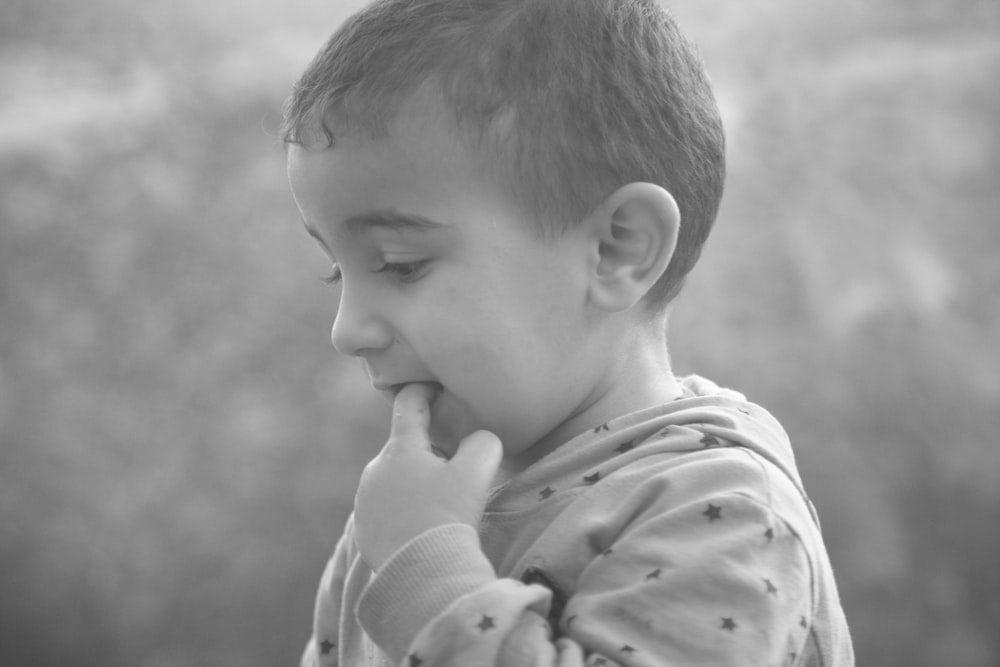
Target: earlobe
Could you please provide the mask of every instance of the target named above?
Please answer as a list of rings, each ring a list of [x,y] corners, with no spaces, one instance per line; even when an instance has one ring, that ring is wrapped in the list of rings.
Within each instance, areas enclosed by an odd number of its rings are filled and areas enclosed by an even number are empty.
[[[590,299],[599,309],[611,311],[621,311],[636,305],[653,286],[666,269],[674,253],[680,222],[680,214],[674,197],[662,187],[649,183],[630,183],[611,194],[595,211],[589,220],[597,250],[597,261],[591,276]]]

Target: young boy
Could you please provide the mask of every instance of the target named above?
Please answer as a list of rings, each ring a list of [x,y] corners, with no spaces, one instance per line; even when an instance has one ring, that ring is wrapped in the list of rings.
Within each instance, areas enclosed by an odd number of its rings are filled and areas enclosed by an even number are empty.
[[[674,378],[664,340],[668,307],[695,261],[716,214],[724,177],[723,133],[715,104],[698,59],[654,0],[379,0],[346,23],[307,68],[285,110],[290,185],[309,232],[329,255],[341,296],[331,336],[336,350],[361,359],[375,388],[394,402],[391,437],[362,475],[352,516],[323,577],[303,665],[819,665],[833,667],[854,664],[850,640],[815,514],[800,482],[786,434],[765,410],[699,377]]]

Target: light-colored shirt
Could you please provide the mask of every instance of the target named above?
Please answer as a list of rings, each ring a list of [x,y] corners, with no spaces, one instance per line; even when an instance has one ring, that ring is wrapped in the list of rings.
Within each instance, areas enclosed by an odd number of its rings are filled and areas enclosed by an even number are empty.
[[[351,519],[324,573],[316,603],[314,632],[301,661],[307,667],[401,665],[408,667],[496,665],[668,666],[673,665],[850,667],[854,662],[851,641],[814,508],[804,492],[786,433],[769,413],[738,395],[694,375],[683,380],[684,394],[675,402],[623,416],[577,437],[493,490],[479,529],[457,524],[435,527],[402,546],[376,575],[368,568],[355,546]]]

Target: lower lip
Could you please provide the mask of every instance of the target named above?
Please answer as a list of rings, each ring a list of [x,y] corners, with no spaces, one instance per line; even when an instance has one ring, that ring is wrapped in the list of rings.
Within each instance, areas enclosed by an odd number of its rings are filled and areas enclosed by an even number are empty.
[[[378,390],[381,395],[390,403],[394,402],[395,398],[405,385],[399,385],[392,387]]]
[[[401,383],[387,388],[378,390],[381,395],[392,404],[394,402],[396,397],[404,387],[412,383]],[[437,387],[438,391],[432,403],[433,403],[443,390],[440,384],[434,383]]]

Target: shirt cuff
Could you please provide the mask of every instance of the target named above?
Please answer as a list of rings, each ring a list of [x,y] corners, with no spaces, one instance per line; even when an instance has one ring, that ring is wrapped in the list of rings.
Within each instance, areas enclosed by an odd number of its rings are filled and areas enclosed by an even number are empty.
[[[467,524],[448,524],[431,529],[412,539],[397,551],[374,576],[360,596],[356,611],[358,622],[375,643],[388,654],[394,664],[398,664],[421,629],[447,609],[454,601],[496,580],[495,571],[481,550],[477,531]]]

